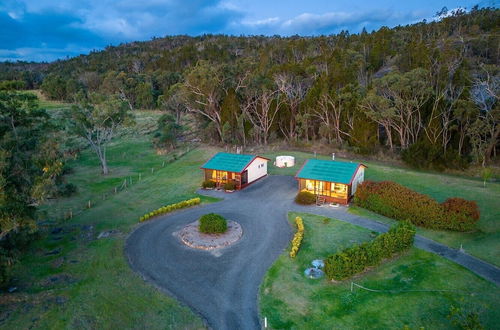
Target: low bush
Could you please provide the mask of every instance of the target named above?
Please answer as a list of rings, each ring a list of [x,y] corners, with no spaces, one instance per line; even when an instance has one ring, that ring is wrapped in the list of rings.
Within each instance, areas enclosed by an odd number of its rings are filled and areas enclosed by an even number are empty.
[[[380,214],[397,220],[408,221],[415,225],[435,229],[442,229],[460,231],[468,231],[474,229],[476,223],[479,219],[479,210],[476,203],[459,198],[451,198],[441,204],[428,196],[414,191],[394,182],[388,181],[376,182],[370,181],[366,181],[357,187],[354,199],[355,203],[360,206]]]
[[[236,189],[236,184],[233,182],[228,182],[224,184],[224,188],[225,190],[229,190],[231,191]]]
[[[295,218],[295,223],[297,227],[297,231],[294,236],[291,243],[292,244],[290,252],[290,257],[293,258],[297,255],[299,249],[304,235],[304,227],[302,218],[298,217]]]
[[[327,257],[325,261],[325,265],[324,269],[328,279],[343,280],[363,271],[368,267],[378,265],[385,258],[390,258],[395,254],[409,249],[413,243],[415,232],[415,228],[409,222],[401,222],[394,226],[387,232],[376,237],[373,241],[364,243],[350,247]]]
[[[200,204],[201,202],[200,198],[196,197],[198,198],[195,198],[179,202],[180,203],[171,204],[160,208],[150,212],[139,218],[140,222],[146,221],[156,216],[170,212],[175,210],[184,208]]]
[[[316,197],[315,195],[311,193],[306,191],[303,191],[298,193],[295,199],[295,201],[297,204],[306,205],[310,205],[315,203],[316,201]]]
[[[216,186],[216,182],[211,180],[207,180],[203,182],[202,185],[203,188],[215,188]]]
[[[210,234],[217,234],[226,232],[227,228],[227,222],[225,218],[220,215],[214,213],[210,213],[202,216],[199,220],[199,231],[203,233]]]

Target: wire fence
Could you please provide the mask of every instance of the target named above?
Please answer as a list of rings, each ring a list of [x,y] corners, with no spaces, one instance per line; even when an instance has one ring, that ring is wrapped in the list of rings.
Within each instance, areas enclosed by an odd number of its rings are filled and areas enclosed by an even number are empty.
[[[45,218],[51,219],[50,222],[64,222],[82,214],[92,208],[113,197],[122,192],[126,191],[146,178],[156,175],[169,164],[174,162],[185,156],[187,154],[199,146],[195,143],[191,143],[181,147],[182,151],[171,155],[155,167],[151,167],[151,169],[144,172],[121,178],[124,180],[112,188],[103,193],[92,195],[77,205],[64,207],[50,207],[50,210]]]
[[[393,294],[411,292],[464,292],[463,290],[441,289],[432,289],[410,290],[385,290],[373,289],[365,287],[354,282],[351,282],[350,292],[354,292],[355,287],[366,291],[380,293],[388,293]]]

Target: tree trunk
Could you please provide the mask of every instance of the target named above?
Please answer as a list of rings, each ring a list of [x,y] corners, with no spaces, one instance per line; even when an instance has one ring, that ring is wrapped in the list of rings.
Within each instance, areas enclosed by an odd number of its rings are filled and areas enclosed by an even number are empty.
[[[498,138],[500,135],[500,125],[498,125],[493,135],[490,140],[490,141],[485,151],[484,159],[485,163],[489,163],[491,159],[491,154],[492,154],[494,149],[496,146]]]

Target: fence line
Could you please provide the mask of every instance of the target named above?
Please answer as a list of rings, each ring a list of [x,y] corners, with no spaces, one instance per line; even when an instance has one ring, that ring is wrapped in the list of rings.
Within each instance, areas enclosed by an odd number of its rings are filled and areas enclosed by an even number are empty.
[[[98,201],[106,201],[110,196],[114,196],[119,193],[124,191],[132,186],[134,182],[132,175],[128,178],[125,177],[123,182],[119,185],[114,187],[108,191],[103,193],[102,196],[93,196],[80,207],[55,208],[55,214],[52,216],[48,215],[46,218],[55,220],[57,222],[69,220],[100,204]],[[174,162],[183,157],[191,151],[197,148],[198,144],[189,144],[184,151],[179,154],[175,154],[168,160],[163,160],[161,164],[156,171],[154,167],[151,168],[151,175],[154,175],[160,172],[166,165]],[[143,177],[142,173],[138,173],[138,180],[134,183],[139,183],[147,174],[147,170]]]
[[[466,292],[462,290],[438,289],[432,289],[412,290],[383,290],[371,289],[358,284],[354,282],[351,282],[351,292],[353,292],[355,286],[361,289],[372,292],[383,293],[389,293],[393,294],[395,293],[416,292]]]

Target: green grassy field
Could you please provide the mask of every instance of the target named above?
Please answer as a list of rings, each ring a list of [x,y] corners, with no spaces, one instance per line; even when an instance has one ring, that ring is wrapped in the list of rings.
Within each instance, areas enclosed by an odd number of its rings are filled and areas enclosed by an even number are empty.
[[[260,292],[261,317],[267,317],[271,327],[277,329],[402,329],[405,325],[413,329],[423,328],[432,329],[454,328],[447,316],[452,305],[470,311],[479,311],[481,321],[486,328],[495,328],[500,317],[500,313],[497,307],[500,302],[498,287],[478,277],[467,270],[441,257],[414,248],[405,254],[352,279],[356,283],[367,288],[388,292],[371,292],[355,287],[351,293],[351,281],[332,283],[324,279],[314,280],[306,278],[303,273],[313,259],[321,258],[353,244],[373,239],[374,234],[363,228],[332,219],[325,225],[323,217],[305,214],[289,213],[289,220],[292,225],[296,215],[303,216],[305,227],[305,234],[303,243],[296,258],[291,260],[287,251],[281,255],[265,276]],[[442,292],[419,292],[415,290],[451,290]]]
[[[500,250],[499,246],[500,238],[500,206],[497,202],[500,198],[500,183],[488,183],[485,189],[481,180],[466,177],[419,171],[376,163],[361,161],[367,165],[365,178],[369,180],[392,180],[417,191],[428,195],[441,202],[450,197],[460,197],[477,202],[481,212],[481,217],[477,227],[477,231],[465,233],[423,229],[419,228],[417,233],[457,249],[461,246],[469,253],[493,264],[500,266]],[[277,155],[286,154],[296,157],[296,165],[291,168],[278,168],[274,166],[269,166],[269,174],[290,175],[295,175],[307,158],[313,158],[312,153],[281,151],[264,153],[264,155],[274,160]],[[351,208],[354,213],[387,223],[392,223],[393,220],[382,217],[368,211],[358,208]],[[321,159],[332,159],[325,156],[317,155]]]
[[[68,176],[68,181],[76,184],[80,190],[76,196],[58,200],[43,207],[49,219],[60,213],[60,209],[78,208],[90,198],[96,201],[92,208],[63,223],[53,225],[41,240],[37,241],[30,250],[15,267],[15,283],[21,292],[14,295],[3,295],[0,302],[0,327],[7,329],[20,328],[135,328],[151,328],[194,329],[203,328],[202,320],[187,308],[145,282],[129,268],[123,253],[125,238],[138,222],[138,217],[150,210],[194,196],[201,180],[199,167],[201,160],[208,158],[213,151],[209,148],[192,150],[175,162],[168,164],[171,154],[164,156],[156,155],[147,137],[128,136],[120,138],[110,146],[109,153],[110,177],[100,177],[97,160],[87,149],[72,164],[75,172]],[[99,200],[103,192],[111,190],[114,186],[130,176],[134,176],[132,185],[117,194],[112,194],[105,200]],[[99,233],[112,230],[116,231],[108,238],[96,239]],[[141,181],[137,182],[138,173],[143,173]],[[204,202],[213,201],[203,197]],[[151,173],[152,166],[156,170]]]

